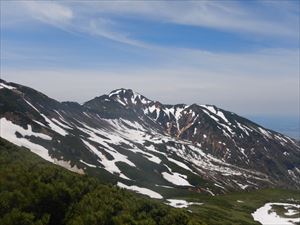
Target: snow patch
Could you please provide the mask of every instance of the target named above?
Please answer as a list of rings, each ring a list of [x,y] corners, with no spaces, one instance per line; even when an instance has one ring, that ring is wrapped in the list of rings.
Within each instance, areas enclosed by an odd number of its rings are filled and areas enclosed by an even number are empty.
[[[49,140],[53,139],[49,136],[41,133],[37,133],[32,131],[31,125],[28,125],[28,129],[24,129],[24,128],[13,123],[5,118],[1,118],[0,121],[0,136],[5,139],[13,143],[18,146],[23,146],[29,149],[34,153],[38,155],[44,159],[51,162],[55,161],[50,157],[47,149],[40,145],[31,142],[27,139],[24,137],[29,136],[33,136],[41,138],[45,140]],[[16,132],[20,133],[23,137],[19,138],[16,136]]]
[[[51,129],[52,130],[57,133],[63,136],[65,136],[69,133],[67,132],[59,126],[55,124],[52,120],[48,119],[45,115],[41,114],[41,116],[45,119],[48,124],[48,125]]]
[[[57,119],[54,118],[50,119],[60,126],[67,129],[74,129],[72,128],[71,127],[64,124],[57,120]]]
[[[186,208],[191,205],[203,205],[203,203],[195,202],[189,202],[185,200],[173,199],[167,199],[168,202],[166,204],[176,208]]]
[[[82,160],[80,160],[80,162],[90,167],[94,168],[98,167],[96,165],[90,164]]]
[[[88,147],[90,151],[97,155],[101,161],[98,161],[105,167],[103,168],[112,174],[117,174],[121,177],[125,179],[130,180],[130,178],[126,177],[117,166],[115,163],[119,161],[122,161],[128,164],[128,162],[122,158],[121,157],[115,158],[116,157],[116,153],[114,156],[113,154],[114,158],[113,160],[109,160],[94,146],[89,143],[89,142],[82,139],[82,140],[87,147]],[[132,165],[130,161],[129,161],[130,163],[129,164]],[[111,152],[110,153],[111,155]]]
[[[168,158],[168,161],[172,162],[181,167],[184,169],[188,170],[189,171],[193,172],[187,165],[181,162],[171,158]]]
[[[121,188],[126,188],[124,189],[132,190],[138,193],[149,196],[149,197],[157,199],[162,199],[163,197],[163,196],[156,192],[146,188],[139,187],[135,185],[129,186],[124,184],[120,182],[118,182],[117,185],[118,186]]]
[[[162,176],[169,182],[176,185],[181,186],[193,186],[186,180],[187,178],[187,176],[176,172],[173,173],[171,169],[165,165],[169,170],[169,172],[162,172]]]
[[[258,128],[261,133],[269,138],[272,138],[268,131],[267,131],[264,129],[260,127],[258,127]]]
[[[10,90],[15,89],[17,89],[15,87],[2,83],[0,83],[0,89],[5,88]]]
[[[254,219],[254,220],[259,222],[263,225],[271,225],[269,224],[276,225],[293,225],[300,222],[300,218],[284,218],[279,216],[276,212],[272,211],[271,212],[273,204],[274,205],[285,206],[289,206],[297,208],[300,208],[300,205],[283,203],[266,203],[265,205],[257,209],[252,215]]]

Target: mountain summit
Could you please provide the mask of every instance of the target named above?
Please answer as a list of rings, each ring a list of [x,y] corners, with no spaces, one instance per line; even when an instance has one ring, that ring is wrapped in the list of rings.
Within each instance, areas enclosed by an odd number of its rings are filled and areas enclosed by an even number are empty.
[[[271,187],[300,188],[300,146],[295,140],[279,133],[265,128],[233,113],[211,105],[184,104],[168,105],[150,99],[129,89],[117,89],[108,94],[97,97],[81,105],[73,102],[58,102],[37,91],[21,85],[0,80],[0,113],[1,137],[17,145],[26,147],[46,160],[65,167],[79,173],[87,173],[126,188],[157,198],[170,197],[171,193],[180,193],[201,192],[213,195],[238,190],[247,190],[265,187]]]

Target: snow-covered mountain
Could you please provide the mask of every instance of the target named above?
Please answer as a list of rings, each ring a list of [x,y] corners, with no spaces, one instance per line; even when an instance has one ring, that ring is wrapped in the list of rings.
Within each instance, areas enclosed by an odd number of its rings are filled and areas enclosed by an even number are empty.
[[[108,94],[93,99],[81,105],[74,102],[58,102],[37,91],[21,85],[0,80],[0,124],[2,137],[20,146],[24,146],[45,159],[79,173],[85,173],[93,175],[106,182],[111,182],[123,187],[157,198],[166,198],[176,194],[189,194],[193,192],[201,192],[211,194],[223,193],[235,190],[245,190],[266,187],[300,188],[300,146],[298,142],[282,134],[269,130],[233,113],[221,109],[211,105],[187,105],[183,104],[173,105],[167,105],[149,99],[129,89],[117,89]]]

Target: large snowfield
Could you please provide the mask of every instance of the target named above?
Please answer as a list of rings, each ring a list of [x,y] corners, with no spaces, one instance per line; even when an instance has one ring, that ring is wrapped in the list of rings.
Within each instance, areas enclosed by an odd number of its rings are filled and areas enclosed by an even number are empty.
[[[295,224],[300,222],[300,218],[290,218],[280,217],[276,212],[272,211],[272,206],[276,205],[279,206],[284,206],[284,207],[287,211],[288,212],[284,214],[287,216],[292,216],[298,213],[299,213],[299,211],[297,212],[293,209],[300,209],[300,205],[295,204],[279,203],[266,203],[265,205],[257,209],[252,215],[254,219],[254,220],[259,222],[263,225],[295,225]],[[294,212],[293,214],[291,213]]]

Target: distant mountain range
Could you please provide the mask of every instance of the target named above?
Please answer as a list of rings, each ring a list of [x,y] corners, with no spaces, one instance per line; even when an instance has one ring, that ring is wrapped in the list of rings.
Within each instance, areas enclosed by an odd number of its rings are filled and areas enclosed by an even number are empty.
[[[83,104],[79,104],[75,102],[59,102],[33,89],[21,85],[0,80],[0,117],[1,137],[17,145],[26,147],[46,160],[80,173],[86,173],[128,189],[156,198],[169,198],[176,193],[183,195],[195,192],[200,192],[211,195],[238,190],[249,190],[267,187],[300,188],[300,146],[299,142],[289,137],[261,126],[232,112],[226,111],[212,105],[183,104],[167,105],[150,99],[129,89],[117,89],[108,94],[97,97]]]

